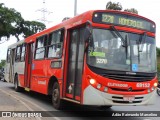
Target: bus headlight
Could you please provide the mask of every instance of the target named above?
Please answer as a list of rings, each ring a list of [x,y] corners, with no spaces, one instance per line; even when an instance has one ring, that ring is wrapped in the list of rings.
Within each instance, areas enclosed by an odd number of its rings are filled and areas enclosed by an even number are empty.
[[[94,79],[90,79],[89,83],[90,81],[90,85],[91,83],[92,85],[96,83],[96,80]]]
[[[154,84],[154,87],[157,87],[158,85],[158,83],[156,81]]]

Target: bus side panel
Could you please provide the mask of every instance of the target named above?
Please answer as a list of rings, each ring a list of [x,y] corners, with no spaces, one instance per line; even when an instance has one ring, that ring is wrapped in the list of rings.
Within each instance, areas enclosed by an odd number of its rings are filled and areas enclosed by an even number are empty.
[[[24,84],[24,74],[17,74],[19,75],[18,79],[19,77],[20,86],[22,87],[26,86]]]
[[[10,63],[7,62],[5,66],[5,79],[8,83],[9,81],[9,73]]]
[[[18,78],[19,84],[22,88],[24,85],[24,72],[25,66],[25,62],[15,62],[14,67],[14,73],[18,75]],[[14,76],[13,75],[13,77],[14,77]]]
[[[62,76],[63,72],[63,68],[62,70],[63,66],[62,63],[63,65],[62,60],[58,61],[60,60],[52,59],[52,60],[48,60],[47,63],[48,68],[48,72],[47,76],[52,77],[50,76],[54,76],[58,81],[61,93],[60,93],[62,97],[62,88],[63,74]],[[53,67],[53,63],[58,63],[56,62],[60,63],[60,66],[58,67]],[[47,88],[49,87],[47,86],[46,86]]]
[[[36,60],[34,61],[33,61],[32,65],[32,69],[31,73],[32,71],[31,84],[31,90],[44,94],[47,94],[47,86],[49,77],[47,77],[47,65],[46,60]]]

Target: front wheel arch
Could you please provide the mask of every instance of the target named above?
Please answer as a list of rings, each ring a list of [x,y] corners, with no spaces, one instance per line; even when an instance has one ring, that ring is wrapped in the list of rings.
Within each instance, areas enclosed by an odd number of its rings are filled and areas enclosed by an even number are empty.
[[[58,84],[58,79],[54,76],[53,76],[49,79],[48,86],[48,95],[52,95],[52,91],[54,83],[57,82]]]

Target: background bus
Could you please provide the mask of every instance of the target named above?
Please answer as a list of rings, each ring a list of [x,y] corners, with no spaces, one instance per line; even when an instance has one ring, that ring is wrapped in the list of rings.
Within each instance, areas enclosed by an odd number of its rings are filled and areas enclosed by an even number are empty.
[[[24,74],[24,69],[25,65],[24,67],[25,62],[24,59],[25,61],[24,57],[25,57],[24,53],[25,55],[24,46],[23,49],[21,49],[24,44],[24,40],[23,40],[21,41],[20,41],[16,43],[9,46],[7,52],[7,59],[5,67],[5,80],[8,82],[14,83],[15,72],[16,74],[17,72],[20,76],[20,74]],[[21,59],[20,60],[18,63],[17,59]],[[18,56],[15,56],[16,55]],[[17,66],[19,67],[16,67]],[[22,68],[19,68],[20,67]]]
[[[16,47],[13,51],[14,55],[12,55],[9,51],[7,56],[8,67],[7,71],[14,63],[14,71],[10,72],[12,77],[9,81],[14,82],[16,91],[19,91],[20,88],[24,88],[28,91],[32,90],[40,93],[53,96],[52,97],[53,106],[58,109],[63,108],[63,100],[66,100],[80,104],[89,105],[94,105],[110,107],[114,105],[144,105],[153,104],[156,92],[157,83],[156,66],[155,23],[148,19],[138,15],[126,12],[107,10],[96,10],[94,11],[89,11],[61,23],[53,27],[31,36],[22,41],[22,44],[16,43]],[[10,62],[10,56],[12,56],[12,62]],[[9,47],[8,51],[12,49]]]

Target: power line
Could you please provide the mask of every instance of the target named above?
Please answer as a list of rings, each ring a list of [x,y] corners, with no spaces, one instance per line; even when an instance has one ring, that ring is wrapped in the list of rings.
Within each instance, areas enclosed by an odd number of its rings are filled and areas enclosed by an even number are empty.
[[[48,11],[45,5],[46,4],[45,0],[43,0],[43,8],[36,10],[36,12],[41,12],[42,13],[42,17],[40,19],[36,19],[38,20],[44,23],[44,24],[47,23],[51,22],[53,21],[48,21],[46,17],[48,15],[54,13],[49,11]]]
[[[78,15],[77,14],[77,0],[75,0],[74,3],[74,16]]]

